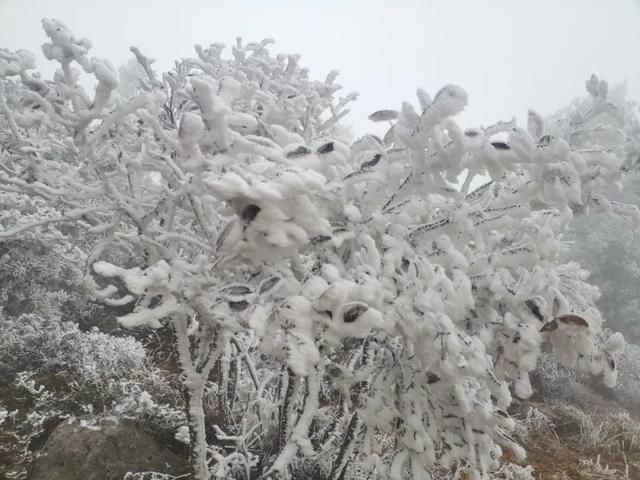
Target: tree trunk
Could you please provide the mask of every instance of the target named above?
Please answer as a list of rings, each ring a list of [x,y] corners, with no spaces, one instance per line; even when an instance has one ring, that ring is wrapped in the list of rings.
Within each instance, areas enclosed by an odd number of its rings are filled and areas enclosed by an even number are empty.
[[[205,419],[203,405],[204,383],[192,386],[186,385],[184,391],[185,404],[189,426],[190,440],[190,464],[192,476],[195,480],[209,480],[209,474],[206,455],[207,455],[207,446],[205,424]]]
[[[205,385],[213,362],[217,355],[216,351],[209,351],[210,345],[206,346],[208,355],[202,355],[206,360],[200,368],[197,363],[200,356],[192,353],[192,348],[187,331],[187,317],[183,315],[172,316],[172,324],[174,328],[177,350],[182,372],[183,393],[185,401],[185,409],[188,421],[190,442],[190,463],[192,478],[196,480],[209,480],[210,476],[207,461],[207,445],[203,401]]]

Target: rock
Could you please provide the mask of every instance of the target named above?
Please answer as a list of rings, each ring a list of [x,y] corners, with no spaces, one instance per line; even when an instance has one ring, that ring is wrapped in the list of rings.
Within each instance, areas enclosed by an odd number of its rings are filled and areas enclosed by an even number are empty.
[[[57,426],[47,440],[43,449],[37,456],[29,470],[28,480],[122,480],[126,472],[154,471],[175,475],[187,472],[185,464],[177,455],[158,444],[152,437],[132,422],[124,420],[103,420],[99,426],[82,426],[77,420],[72,423],[66,421]]]

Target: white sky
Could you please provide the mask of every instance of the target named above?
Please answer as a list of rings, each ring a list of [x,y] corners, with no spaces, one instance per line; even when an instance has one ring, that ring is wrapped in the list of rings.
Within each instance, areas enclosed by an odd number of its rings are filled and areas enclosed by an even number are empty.
[[[156,67],[166,70],[176,58],[193,56],[195,42],[206,46],[214,42],[234,43],[237,35],[250,42],[269,37],[277,39],[272,52],[302,53],[302,63],[310,68],[313,78],[323,79],[332,68],[340,71],[339,81],[345,88],[344,94],[356,89],[361,95],[347,122],[353,125],[356,132],[378,131],[365,117],[370,113],[381,108],[398,108],[403,99],[416,103],[414,93],[418,85],[433,94],[446,83],[455,83],[467,89],[471,103],[460,119],[465,126],[484,125],[516,116],[522,123],[529,107],[547,115],[568,104],[574,97],[584,95],[584,81],[594,72],[614,85],[628,79],[630,96],[640,100],[640,1],[626,0],[452,0],[339,1],[335,0],[289,1],[91,0],[0,0],[0,48],[23,48],[38,53],[40,69],[51,74],[53,65],[41,55],[40,46],[46,39],[39,22],[43,16],[61,19],[79,37],[88,37],[94,45],[92,55],[107,58],[117,66],[132,58],[127,47],[134,45],[158,60]]]

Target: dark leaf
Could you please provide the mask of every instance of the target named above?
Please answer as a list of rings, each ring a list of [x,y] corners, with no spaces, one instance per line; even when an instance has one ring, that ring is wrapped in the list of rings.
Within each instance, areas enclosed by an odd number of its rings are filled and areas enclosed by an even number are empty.
[[[317,153],[322,154],[326,154],[332,152],[334,149],[334,142],[329,142],[327,143],[322,145],[317,149]]]
[[[263,294],[271,290],[280,282],[280,278],[275,276],[273,277],[268,278],[261,283],[259,289],[259,294]]]
[[[543,148],[549,146],[555,137],[553,135],[547,134],[541,137],[538,141],[537,146]]]
[[[343,180],[347,180],[361,175],[365,173],[364,171],[360,170],[359,171],[355,171],[347,175],[343,178]]]
[[[219,249],[224,241],[231,231],[235,223],[235,221],[230,221],[224,228],[220,233],[216,241],[216,249]]]
[[[587,327],[589,326],[588,322],[582,317],[574,314],[567,314],[569,315],[564,315],[558,318],[558,320],[566,324]]]
[[[434,374],[430,372],[427,372],[427,382],[428,384],[432,384],[437,382],[441,380],[441,378]]]
[[[377,122],[395,120],[398,116],[398,111],[392,110],[379,110],[369,115],[368,119],[373,122]]]
[[[250,287],[246,285],[236,284],[237,285],[232,285],[222,288],[221,291],[224,295],[228,296],[241,297],[249,295],[253,293],[253,291]]]
[[[378,164],[382,156],[379,152],[370,160],[362,163],[360,168],[364,171],[369,169],[373,167]]]
[[[349,308],[345,311],[343,315],[343,319],[345,323],[351,323],[355,321],[364,313],[368,310],[368,305],[358,303]]]
[[[321,235],[311,238],[311,244],[314,245],[325,242],[331,239],[331,237],[326,235]]]
[[[544,321],[544,318],[537,304],[534,300],[529,299],[524,302],[529,311],[540,321]]]
[[[540,331],[543,332],[548,332],[557,330],[558,326],[558,324],[556,320],[554,320],[552,321],[547,323],[542,327]]]
[[[491,145],[497,150],[504,150],[502,151],[510,150],[510,146],[506,143],[497,141],[493,142],[491,142]]]
[[[605,352],[605,355],[607,363],[611,370],[615,370],[616,366],[616,364],[614,360],[612,359],[610,355]]]
[[[468,129],[464,131],[464,135],[471,138],[477,137],[480,133],[478,130],[470,129]]]
[[[301,145],[294,150],[287,153],[286,156],[288,158],[297,158],[311,153],[311,150],[305,146]]]
[[[231,310],[236,311],[242,311],[247,309],[250,303],[245,300],[240,300],[242,301],[229,301],[228,304]]]
[[[251,204],[244,207],[241,213],[241,217],[243,221],[248,223],[254,220],[261,210],[261,208],[255,204]]]

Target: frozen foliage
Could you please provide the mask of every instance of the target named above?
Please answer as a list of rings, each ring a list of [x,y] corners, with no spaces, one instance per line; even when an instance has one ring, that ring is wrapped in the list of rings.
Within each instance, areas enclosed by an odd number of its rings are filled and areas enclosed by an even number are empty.
[[[33,315],[24,315],[16,319],[0,318],[0,324],[3,334],[0,340],[0,379],[7,384],[13,382],[23,374],[33,377],[49,389],[59,389],[60,395],[54,399],[60,403],[59,407],[69,413],[79,413],[88,405],[93,413],[107,415],[113,413],[131,412],[143,414],[154,408],[159,407],[157,403],[172,401],[173,388],[147,360],[145,350],[140,342],[130,337],[117,337],[95,331],[81,332],[75,323],[62,321],[58,318],[37,317]],[[145,403],[141,399],[149,396],[150,391],[156,399]]]
[[[310,80],[297,55],[271,55],[264,42],[233,45],[230,58],[223,57],[223,45],[196,46],[197,57],[177,62],[172,71],[159,75],[142,51],[131,49],[145,74],[138,88],[118,89],[118,75],[108,62],[88,56],[90,42],[77,39],[60,21],[42,21],[49,40],[42,52],[61,66],[51,81],[33,73],[33,57],[25,52],[0,51],[1,191],[19,206],[31,200],[40,207],[29,213],[3,217],[0,239],[34,235],[47,241],[64,237],[67,224],[84,229],[89,239],[75,256],[86,255],[85,278],[96,298],[112,306],[133,306],[119,321],[126,327],[172,328],[180,365],[188,425],[178,435],[189,443],[193,478],[297,478],[310,470],[319,478],[429,479],[435,467],[467,472],[474,479],[487,479],[499,465],[503,446],[525,456],[510,434],[514,422],[505,412],[514,394],[527,398],[532,392],[529,378],[545,341],[563,366],[602,375],[606,384],[613,387],[624,342],[621,334],[605,335],[595,302],[599,295],[578,263],[561,263],[562,237],[574,215],[602,210],[638,221],[638,208],[608,201],[603,194],[612,182],[621,182],[629,152],[600,142],[624,143],[625,138],[585,131],[590,150],[578,148],[531,111],[526,129],[509,122],[463,131],[452,118],[467,106],[467,93],[458,86],[446,85],[432,97],[419,88],[417,107],[406,101],[398,111],[378,111],[370,118],[394,124],[383,139],[368,134],[350,145],[339,123],[354,95],[336,99],[335,71],[324,82]],[[605,83],[588,83],[590,112],[582,123],[607,110]],[[87,94],[77,81],[83,72],[98,81],[93,95]],[[492,179],[472,192],[468,189],[478,174]],[[113,251],[136,260],[133,265],[112,260]],[[214,404],[215,421],[206,415],[203,399]],[[503,467],[504,478],[517,478]]]
[[[61,251],[60,244],[53,248],[43,245],[38,240],[0,241],[0,310],[6,318],[17,318],[25,314],[34,314],[51,318],[61,318],[78,323],[83,330],[88,330],[94,326],[114,328],[113,314],[120,314],[118,309],[106,306],[91,300],[83,283],[82,267],[69,260]]]
[[[124,378],[131,372],[140,372],[145,369],[145,352],[140,343],[132,338],[111,336],[98,332],[81,332],[75,323],[61,321],[59,318],[36,317],[33,313],[14,319],[0,317],[3,335],[0,339],[0,375],[3,379],[12,380],[12,376],[21,370],[36,370],[57,375],[70,375],[76,385],[87,384],[99,385],[108,383],[108,378]]]
[[[146,429],[159,433],[171,431],[184,422],[184,413],[173,406],[177,403],[174,387],[168,383],[158,369],[149,365],[142,344],[134,339],[111,336],[96,331],[84,332],[79,330],[76,324],[63,321],[57,317],[40,317],[33,314],[25,314],[15,318],[7,318],[0,314],[0,394],[8,403],[5,409],[0,408],[0,418],[4,417],[5,422],[0,421],[0,442],[4,459],[9,458],[9,471],[3,470],[4,462],[0,463],[0,476],[17,472],[30,461],[33,452],[54,426],[66,418],[77,416],[93,418],[112,415],[144,421]]]

